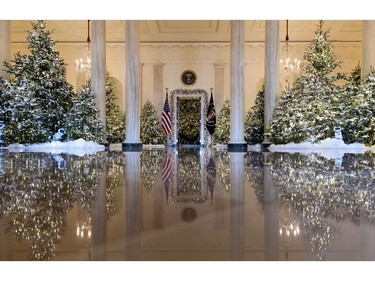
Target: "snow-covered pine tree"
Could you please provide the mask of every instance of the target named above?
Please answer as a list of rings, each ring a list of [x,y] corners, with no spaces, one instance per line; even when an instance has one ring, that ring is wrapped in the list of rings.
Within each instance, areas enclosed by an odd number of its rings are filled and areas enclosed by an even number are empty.
[[[349,141],[363,143],[369,146],[375,145],[375,76],[375,69],[371,67],[370,73],[362,79],[363,81],[358,91],[352,91],[350,98],[350,108],[348,111],[349,117],[347,120],[345,128],[349,131],[350,135]]]
[[[116,102],[117,98],[114,93],[114,85],[112,81],[111,82],[111,78],[107,73],[106,80],[106,135],[108,143],[122,143],[125,138],[125,115],[123,111],[122,113],[119,106]]]
[[[213,136],[213,142],[216,144],[226,144],[229,142],[230,138],[230,104],[228,99],[226,99],[217,117],[216,130],[214,135]]]
[[[3,133],[3,138],[6,144],[17,143],[28,144],[45,142],[48,138],[50,130],[50,126],[45,122],[47,113],[44,111],[42,106],[43,100],[37,97],[36,92],[38,87],[33,80],[23,79],[14,80],[10,86],[9,90],[6,94],[4,106],[5,106],[5,117],[6,115],[5,125]]]
[[[251,145],[260,144],[264,139],[264,93],[265,85],[263,84],[262,88],[258,92],[255,100],[255,104],[250,108],[246,115],[245,122],[244,121],[245,129],[244,136],[247,143]]]
[[[333,75],[333,71],[342,63],[336,56],[332,50],[333,44],[328,41],[329,35],[329,31],[323,30],[323,21],[320,21],[318,27],[312,42],[307,49],[304,55],[304,74],[298,78],[291,88],[289,93],[286,91],[280,98],[279,103],[276,108],[267,134],[272,142],[276,144],[283,144],[291,142],[299,143],[304,141],[317,142],[324,139],[334,137],[334,128],[339,123],[342,117],[342,113],[339,106],[342,100],[342,90],[338,84],[339,80],[344,78],[345,75],[338,73]]]
[[[99,110],[96,105],[95,100],[95,93],[92,91],[90,82],[89,82],[79,90],[73,100],[73,105],[70,111],[66,115],[64,127],[66,131],[67,137],[70,140],[75,140],[81,138],[87,141],[94,141],[100,143],[105,143],[105,136],[104,127],[101,121],[100,122]]]
[[[363,125],[364,125],[361,121],[364,116],[361,109],[365,107],[364,99],[364,95],[361,93],[362,85],[361,68],[359,62],[356,67],[352,71],[351,75],[348,75],[347,82],[343,87],[344,92],[343,111],[343,119],[341,123],[343,139],[346,143],[350,143],[359,142],[363,143],[363,139],[358,136],[358,132],[364,130]],[[369,124],[367,122],[366,126]]]
[[[60,58],[59,53],[55,48],[56,43],[51,37],[52,31],[46,30],[46,21],[40,20],[32,24],[32,31],[27,31],[27,40],[29,53],[23,55],[16,53],[13,60],[9,62],[4,62],[5,69],[12,77],[10,81],[12,85],[10,88],[9,99],[6,110],[6,125],[8,128],[5,132],[5,136],[9,143],[23,140],[29,142],[46,142],[62,126],[65,115],[72,105],[73,86],[68,83],[66,79],[66,72],[64,60]],[[28,106],[30,111],[27,115],[28,120],[24,119],[20,124],[16,118],[22,107],[26,109]],[[34,103],[29,103],[31,98]],[[15,111],[19,112],[16,114],[12,113]],[[28,127],[23,128],[24,125]]]
[[[140,135],[142,143],[147,144],[165,144],[166,138],[163,133],[160,120],[158,119],[155,108],[151,102],[148,99],[142,108],[140,119]]]

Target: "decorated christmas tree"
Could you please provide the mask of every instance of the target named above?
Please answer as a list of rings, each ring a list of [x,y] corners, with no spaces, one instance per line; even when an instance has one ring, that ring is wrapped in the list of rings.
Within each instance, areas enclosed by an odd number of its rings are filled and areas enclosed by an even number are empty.
[[[230,104],[228,99],[226,100],[225,100],[223,105],[219,113],[217,118],[216,129],[213,139],[214,143],[219,144],[226,144],[229,142],[230,138]]]
[[[121,112],[119,105],[116,103],[117,99],[114,92],[114,85],[111,81],[110,77],[107,73],[106,82],[106,135],[108,143],[121,143],[125,138],[125,116],[124,112]]]
[[[65,115],[71,107],[72,103],[73,86],[68,83],[66,79],[66,72],[64,60],[59,57],[59,53],[55,48],[56,43],[51,37],[52,32],[46,29],[46,21],[40,20],[32,24],[32,31],[28,31],[27,40],[29,53],[23,55],[19,53],[15,54],[14,60],[8,62],[4,62],[5,69],[11,76],[9,91],[6,93],[5,116],[5,124],[4,137],[8,143],[19,142],[25,143],[46,142],[62,126]]]
[[[73,101],[73,105],[70,111],[66,115],[64,127],[66,131],[67,137],[70,140],[75,140],[81,138],[87,141],[94,141],[100,143],[105,143],[105,137],[104,126],[100,120],[99,111],[95,103],[95,94],[92,90],[89,82],[78,91]]]
[[[364,102],[364,97],[361,93],[362,86],[361,69],[359,63],[353,70],[351,74],[347,79],[347,83],[343,87],[344,91],[344,95],[343,106],[345,106],[346,118],[341,122],[343,139],[347,143],[361,142],[364,140],[358,136],[358,132],[363,130],[363,126],[361,126],[360,121],[362,117],[362,112],[361,108],[364,109],[365,104],[361,104]],[[358,103],[362,105],[358,108]]]
[[[140,131],[141,139],[142,143],[147,144],[163,144],[165,141],[165,137],[162,131],[161,123],[158,118],[156,112],[155,108],[150,101],[146,101],[141,111],[140,121],[141,125]]]
[[[262,143],[264,136],[264,90],[265,86],[263,85],[261,90],[258,93],[254,104],[247,113],[246,116],[244,126],[245,124],[245,130],[244,134],[245,136],[245,140],[248,144],[253,145]]]
[[[290,90],[285,90],[276,108],[267,134],[272,142],[276,144],[283,144],[291,142],[299,143],[304,141],[315,142],[334,137],[334,128],[341,123],[341,120],[345,114],[342,110],[343,92],[339,85],[339,80],[344,78],[344,75],[340,73],[333,73],[341,63],[332,51],[332,43],[328,41],[329,35],[329,31],[323,30],[323,21],[320,21],[313,40],[304,55],[304,59],[306,62],[304,66],[304,74],[295,81]]]
[[[370,146],[375,145],[375,74],[375,70],[372,68],[369,74],[363,78],[363,81],[358,90],[359,82],[353,81],[350,85],[350,89],[348,86],[347,94],[352,94],[349,96],[350,102],[350,106],[349,110],[350,116],[345,123],[345,128],[348,132],[350,136],[348,139],[349,142],[356,142],[363,143]]]

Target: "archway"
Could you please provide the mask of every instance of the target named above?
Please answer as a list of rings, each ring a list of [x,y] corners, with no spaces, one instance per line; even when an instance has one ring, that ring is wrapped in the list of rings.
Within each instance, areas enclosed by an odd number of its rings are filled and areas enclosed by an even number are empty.
[[[199,99],[199,140],[197,143],[201,146],[206,146],[208,143],[208,136],[209,134],[205,126],[206,120],[206,114],[208,106],[208,93],[203,89],[174,89],[170,94],[170,110],[172,122],[172,127],[171,142],[172,146],[176,146],[180,144],[179,141],[179,112],[180,114],[179,106],[184,99],[192,99],[194,104]]]

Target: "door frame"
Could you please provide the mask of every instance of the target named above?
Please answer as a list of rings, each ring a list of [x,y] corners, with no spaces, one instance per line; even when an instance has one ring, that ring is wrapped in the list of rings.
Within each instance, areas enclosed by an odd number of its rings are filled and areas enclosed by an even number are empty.
[[[176,89],[171,91],[170,96],[170,111],[172,124],[171,143],[172,146],[178,146],[178,119],[177,121],[178,112],[176,112],[177,108],[177,97],[183,98],[192,97],[200,99],[200,146],[207,146],[208,142],[209,133],[205,126],[206,122],[206,115],[208,107],[208,93],[203,89]]]

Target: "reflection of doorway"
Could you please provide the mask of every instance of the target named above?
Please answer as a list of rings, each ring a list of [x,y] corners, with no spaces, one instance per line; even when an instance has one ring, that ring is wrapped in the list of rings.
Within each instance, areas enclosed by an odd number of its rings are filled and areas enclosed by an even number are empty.
[[[184,145],[184,144],[199,145],[200,143],[200,118],[201,120],[200,113],[200,97],[177,97],[178,126],[177,128],[178,132],[178,143]]]

